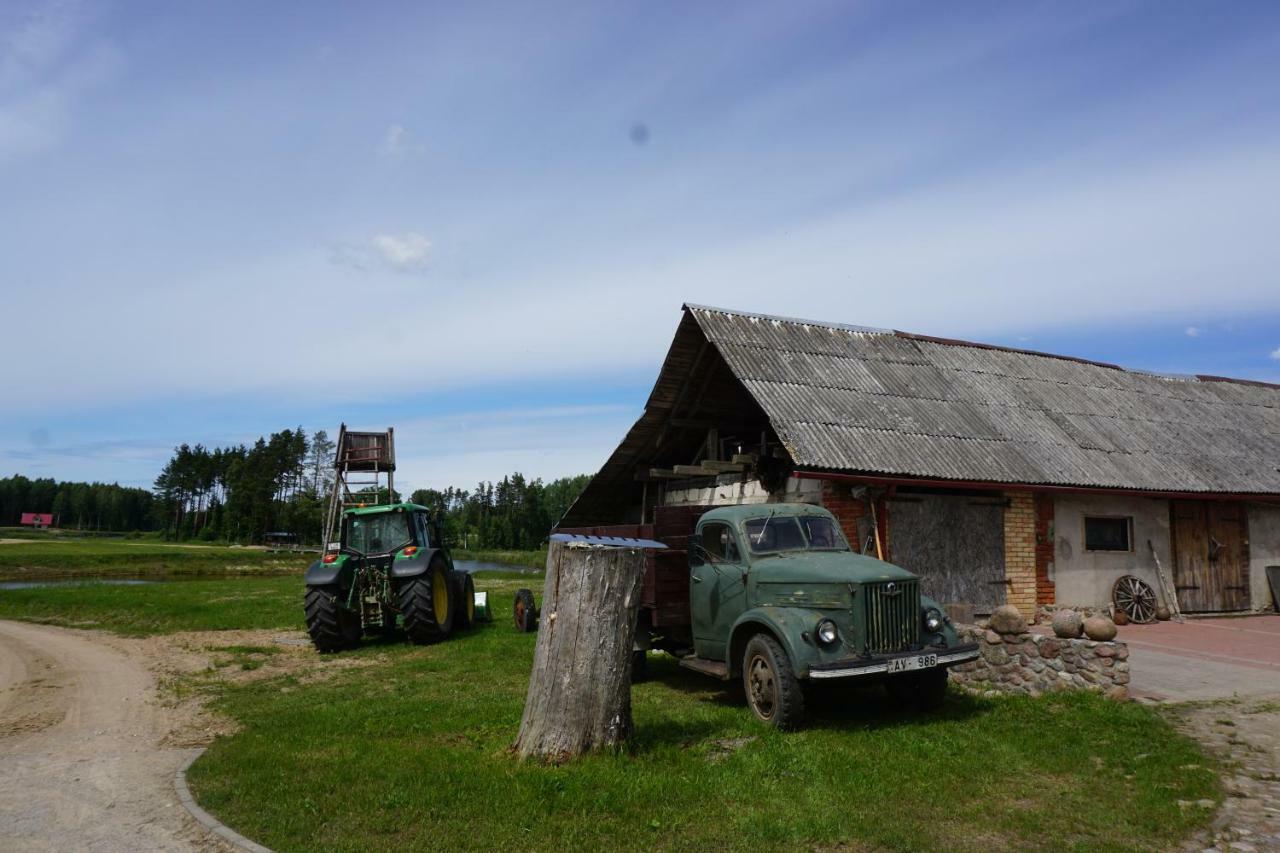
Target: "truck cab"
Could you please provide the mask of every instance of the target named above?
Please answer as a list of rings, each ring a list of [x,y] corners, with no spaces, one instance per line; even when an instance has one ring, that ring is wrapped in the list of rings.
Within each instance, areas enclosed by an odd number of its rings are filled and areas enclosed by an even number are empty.
[[[758,719],[783,729],[797,728],[804,720],[804,683],[840,680],[883,683],[895,698],[925,709],[940,705],[947,685],[947,667],[978,657],[977,644],[962,645],[941,605],[920,593],[920,577],[895,565],[853,552],[835,519],[825,508],[804,504],[762,504],[712,509],[700,517],[689,545],[689,605],[693,653],[682,658],[681,666],[724,679],[742,677],[748,703]]]

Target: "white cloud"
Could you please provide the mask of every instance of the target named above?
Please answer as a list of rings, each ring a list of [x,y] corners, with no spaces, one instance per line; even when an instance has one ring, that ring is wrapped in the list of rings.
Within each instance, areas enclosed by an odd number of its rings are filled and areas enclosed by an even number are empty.
[[[403,126],[397,123],[389,126],[386,130],[378,150],[380,154],[390,157],[397,157],[404,154],[408,140],[408,132]]]
[[[394,160],[422,153],[425,147],[417,139],[413,132],[400,123],[392,123],[385,130],[377,149],[379,155],[388,159]]]
[[[1280,361],[1280,348],[1277,348],[1270,353],[1270,358],[1274,360]]]
[[[413,232],[407,232],[402,234],[380,234],[373,237],[370,242],[382,260],[396,270],[405,271],[419,270],[425,267],[431,248],[431,241],[423,235]]]
[[[400,234],[387,233],[375,235],[363,243],[332,243],[328,245],[328,259],[332,264],[365,272],[386,268],[396,272],[415,272],[425,269],[431,252],[432,243],[426,236],[415,232],[405,232]]]
[[[1199,337],[1202,333],[1200,328],[1195,326],[1187,326],[1185,329],[1186,336],[1193,338]]]

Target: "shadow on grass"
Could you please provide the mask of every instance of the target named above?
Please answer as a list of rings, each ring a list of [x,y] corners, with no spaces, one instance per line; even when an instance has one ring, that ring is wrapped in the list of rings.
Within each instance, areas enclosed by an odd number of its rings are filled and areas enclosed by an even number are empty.
[[[878,728],[928,725],[940,721],[956,721],[979,717],[991,711],[990,701],[968,695],[952,687],[943,706],[935,711],[921,711],[900,705],[888,695],[882,684],[810,684],[805,685],[806,728],[817,729]],[[670,656],[649,658],[649,675],[645,680],[719,706],[739,707],[744,715],[750,716],[740,679],[721,681],[683,668]]]

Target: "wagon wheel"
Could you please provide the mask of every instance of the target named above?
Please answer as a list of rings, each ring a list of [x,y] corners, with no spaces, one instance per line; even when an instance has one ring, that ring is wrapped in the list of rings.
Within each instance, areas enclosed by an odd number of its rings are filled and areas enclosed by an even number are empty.
[[[1119,578],[1113,586],[1113,601],[1116,607],[1127,615],[1132,622],[1145,624],[1156,621],[1157,599],[1150,585],[1133,575],[1126,575]]]

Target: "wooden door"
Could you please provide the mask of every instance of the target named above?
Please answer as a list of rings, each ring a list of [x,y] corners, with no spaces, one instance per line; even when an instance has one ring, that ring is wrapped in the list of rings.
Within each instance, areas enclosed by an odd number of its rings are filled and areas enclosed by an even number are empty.
[[[1006,601],[1004,565],[1004,501],[1000,499],[948,495],[922,494],[890,498],[888,502],[890,561],[921,576],[921,591],[945,606],[954,603],[972,604],[976,614],[987,614]]]
[[[1249,608],[1248,547],[1247,516],[1242,504],[1223,501],[1172,501],[1171,506],[1174,569],[1174,581],[1180,609],[1190,612],[1211,612],[1245,610]]]

